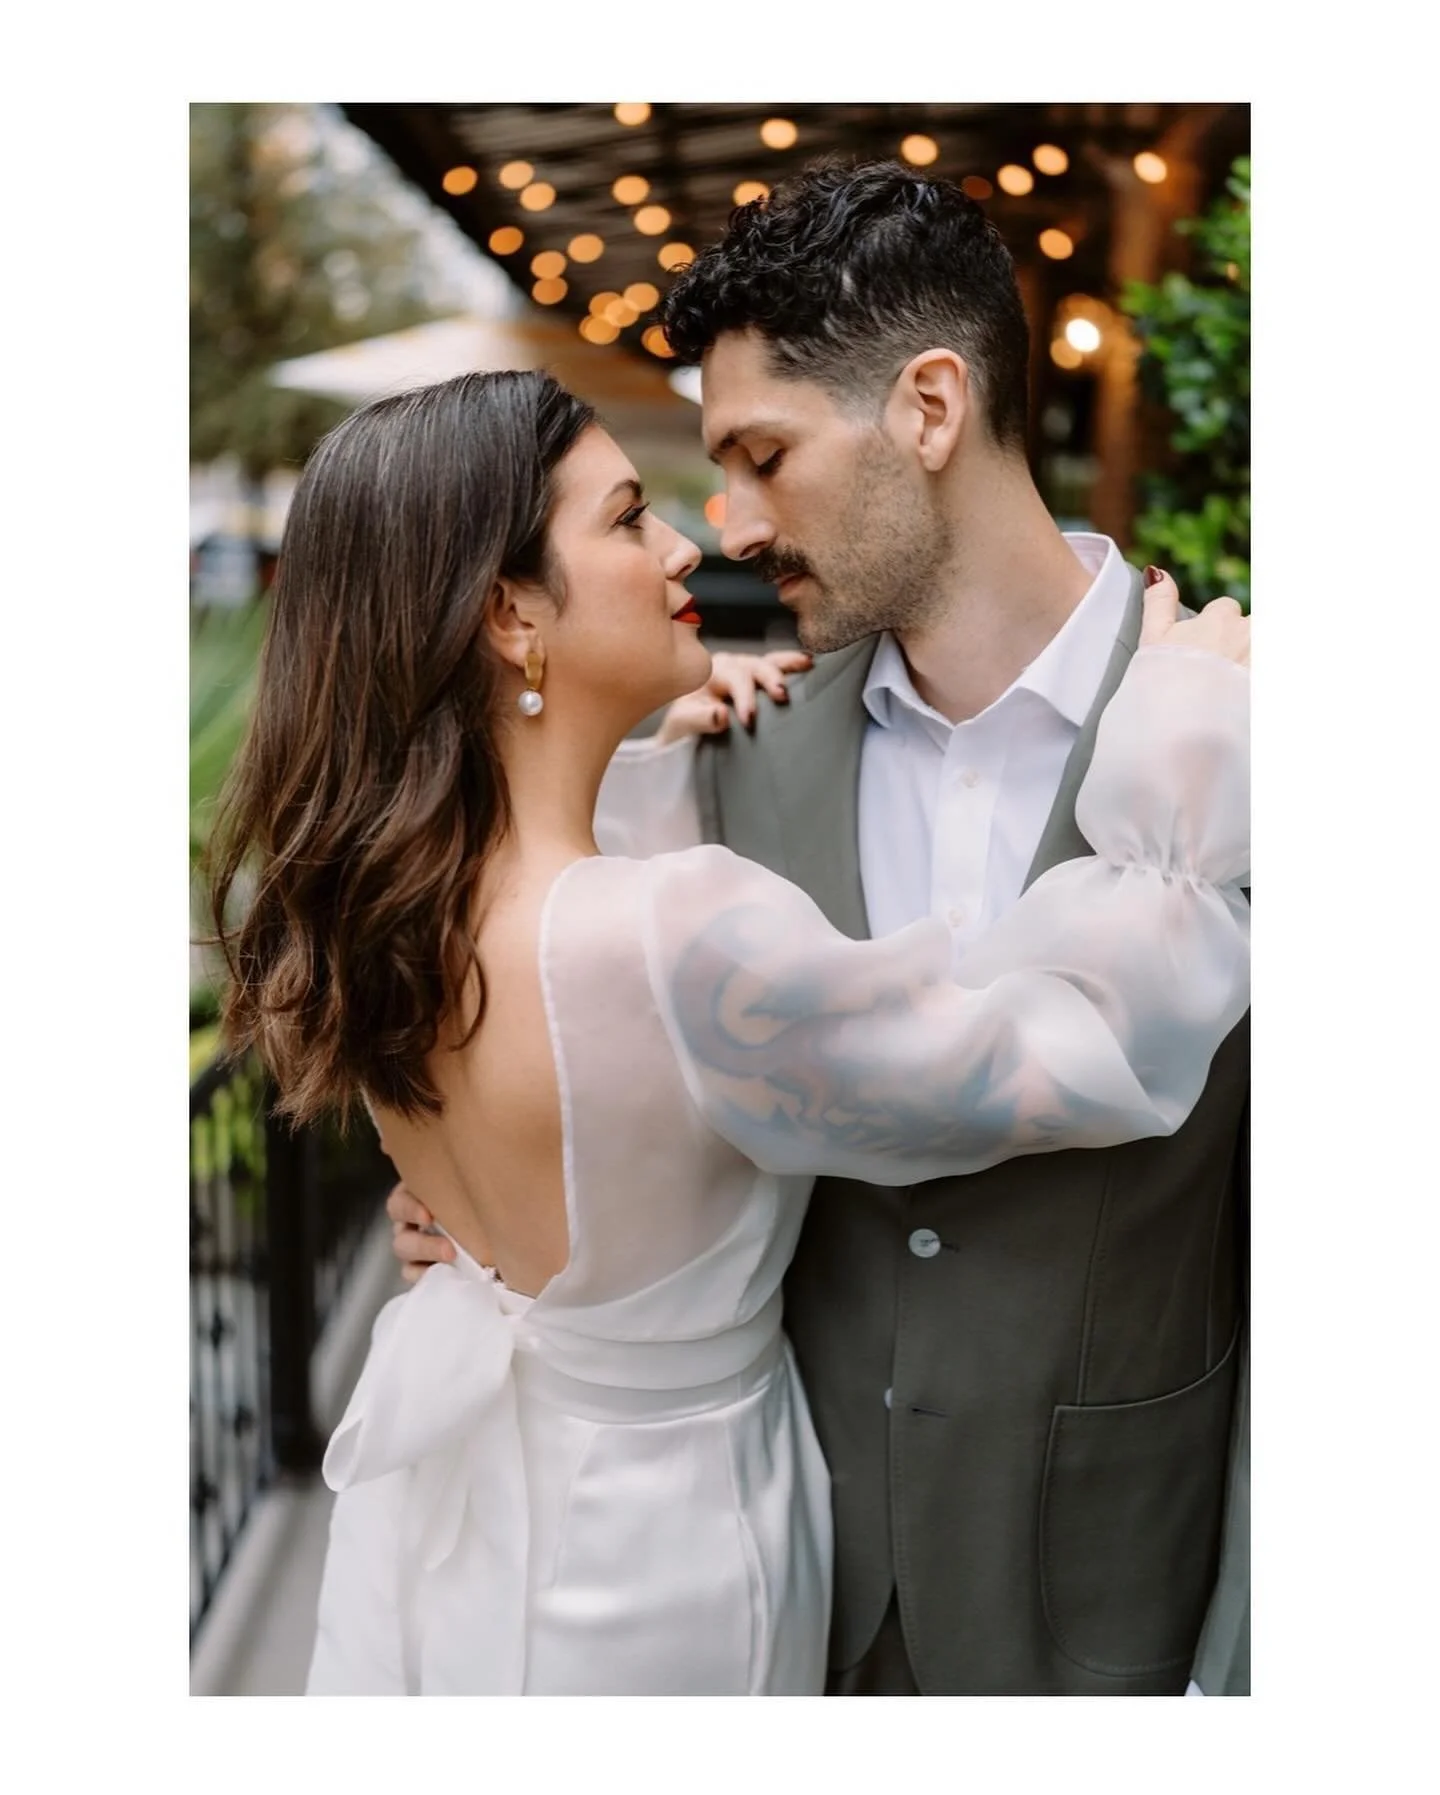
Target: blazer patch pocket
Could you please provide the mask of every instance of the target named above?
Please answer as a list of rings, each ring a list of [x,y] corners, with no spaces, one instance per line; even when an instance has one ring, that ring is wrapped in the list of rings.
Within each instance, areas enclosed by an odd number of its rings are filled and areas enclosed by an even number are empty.
[[[1070,1661],[1098,1675],[1144,1676],[1190,1661],[1214,1585],[1221,1527],[1239,1336],[1238,1328],[1221,1360],[1195,1383],[1158,1398],[1113,1405],[1056,1406],[1052,1418],[1042,1488],[1039,1549],[1042,1598],[1048,1630],[1060,1650]]]

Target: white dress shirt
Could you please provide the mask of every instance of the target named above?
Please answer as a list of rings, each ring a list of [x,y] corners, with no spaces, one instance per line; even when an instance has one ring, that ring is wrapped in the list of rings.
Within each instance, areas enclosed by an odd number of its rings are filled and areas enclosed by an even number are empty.
[[[1096,534],[1070,534],[1064,539],[1094,578],[1084,597],[1049,644],[1000,697],[974,718],[953,725],[919,697],[898,644],[888,633],[881,638],[862,695],[869,717],[862,746],[858,800],[859,853],[863,889],[872,936],[888,935],[927,915],[944,918],[962,944],[971,940],[1019,897],[1059,789],[1066,761],[1093,706],[1122,621],[1130,588],[1130,572],[1113,541]]]

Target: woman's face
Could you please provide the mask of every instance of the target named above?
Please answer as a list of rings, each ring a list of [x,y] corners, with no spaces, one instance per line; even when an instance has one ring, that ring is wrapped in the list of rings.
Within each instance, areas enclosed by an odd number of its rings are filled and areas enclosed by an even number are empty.
[[[563,598],[557,613],[543,623],[546,703],[575,701],[623,716],[626,728],[707,680],[711,660],[698,635],[698,618],[683,582],[699,563],[699,549],[648,510],[634,467],[609,435],[594,426],[586,430],[557,469],[548,548],[563,580]]]

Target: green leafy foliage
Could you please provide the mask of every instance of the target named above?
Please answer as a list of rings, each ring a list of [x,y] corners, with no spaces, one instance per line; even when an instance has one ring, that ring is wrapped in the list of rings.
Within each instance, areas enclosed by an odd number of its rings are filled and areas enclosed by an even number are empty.
[[[429,262],[420,234],[399,221],[385,196],[386,183],[337,164],[335,144],[313,106],[245,104],[194,104],[190,114],[190,402],[191,460],[202,463],[233,455],[251,480],[278,466],[301,464],[318,437],[344,417],[347,408],[335,401],[275,386],[269,376],[277,362],[425,321],[435,315],[426,298]]]
[[[1248,609],[1250,601],[1250,161],[1244,157],[1233,163],[1225,194],[1202,217],[1184,221],[1175,228],[1195,240],[1195,274],[1168,273],[1158,284],[1129,283],[1121,303],[1134,321],[1142,349],[1138,370],[1143,395],[1168,413],[1173,465],[1142,482],[1142,509],[1134,528],[1137,553],[1174,573],[1187,599],[1199,604],[1226,593]]]

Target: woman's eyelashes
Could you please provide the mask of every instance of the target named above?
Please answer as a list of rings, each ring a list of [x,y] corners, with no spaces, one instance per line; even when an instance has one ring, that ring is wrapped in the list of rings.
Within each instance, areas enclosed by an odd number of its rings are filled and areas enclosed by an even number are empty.
[[[641,501],[623,513],[618,521],[621,526],[639,531],[642,527],[644,517],[649,509],[649,503]]]

